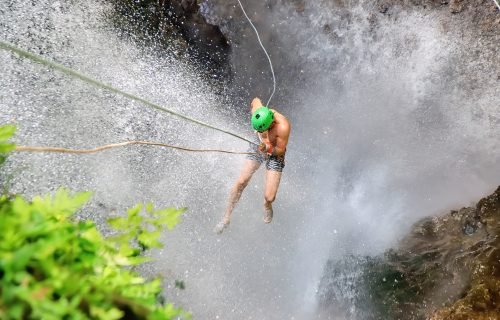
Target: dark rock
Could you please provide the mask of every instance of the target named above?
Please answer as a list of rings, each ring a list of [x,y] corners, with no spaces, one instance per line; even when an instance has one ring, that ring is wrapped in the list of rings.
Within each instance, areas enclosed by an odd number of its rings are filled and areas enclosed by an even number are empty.
[[[450,12],[454,14],[462,12],[464,10],[464,6],[462,2],[462,0],[451,0],[449,5],[450,11]]]
[[[169,19],[172,24],[178,29],[185,39],[190,45],[191,53],[202,60],[214,63],[219,67],[225,65],[230,48],[227,40],[220,30],[218,26],[209,24],[199,11],[199,6],[196,0],[164,0],[162,6],[163,12],[173,12]]]
[[[378,7],[378,11],[383,14],[386,14],[388,12],[389,8],[389,4],[385,3],[380,3]]]
[[[319,288],[320,308],[330,314],[340,314],[353,319],[378,319],[389,320],[396,319],[415,320],[419,319],[442,320],[473,320],[500,319],[500,186],[493,194],[480,200],[476,206],[454,210],[442,216],[422,219],[402,241],[399,248],[387,251],[382,257],[348,257],[341,261],[328,261]]]
[[[116,14],[113,18],[119,27],[124,29],[130,34],[139,34],[140,38],[147,39],[152,39],[155,43],[159,43],[166,47],[175,46],[177,50],[187,53],[207,69],[219,71],[228,67],[227,61],[230,50],[229,42],[217,26],[208,23],[201,13],[200,8],[196,0],[126,0],[122,1],[108,0],[114,6]]]

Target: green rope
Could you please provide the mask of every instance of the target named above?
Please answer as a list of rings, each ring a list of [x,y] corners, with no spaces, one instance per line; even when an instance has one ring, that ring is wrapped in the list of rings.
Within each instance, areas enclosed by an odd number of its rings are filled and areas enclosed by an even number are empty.
[[[19,48],[13,45],[0,40],[0,48],[10,51],[31,60],[60,71],[70,76],[81,80],[97,87],[102,88],[136,101],[156,109],[176,116],[183,119],[230,135],[255,145],[258,145],[254,142],[229,131],[224,130],[198,120],[188,117],[165,108],[139,97],[115,88],[84,75],[74,70],[57,63],[48,60],[42,57]]]

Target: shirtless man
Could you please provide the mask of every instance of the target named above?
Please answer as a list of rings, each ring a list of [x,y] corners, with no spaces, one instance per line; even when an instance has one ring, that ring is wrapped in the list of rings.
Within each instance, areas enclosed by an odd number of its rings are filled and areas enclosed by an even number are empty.
[[[253,174],[255,173],[262,163],[266,163],[264,202],[264,215],[263,219],[265,223],[271,223],[273,216],[273,211],[272,204],[275,199],[278,189],[283,169],[285,165],[285,154],[291,127],[287,118],[273,109],[270,109],[264,106],[259,98],[254,98],[251,103],[252,120],[251,120],[253,128],[257,131],[257,135],[261,143],[258,146],[251,144],[250,151],[256,153],[247,156],[239,177],[230,194],[227,207],[224,215],[222,221],[217,224],[214,231],[220,235],[229,225],[232,212],[240,198],[243,191],[248,184]]]

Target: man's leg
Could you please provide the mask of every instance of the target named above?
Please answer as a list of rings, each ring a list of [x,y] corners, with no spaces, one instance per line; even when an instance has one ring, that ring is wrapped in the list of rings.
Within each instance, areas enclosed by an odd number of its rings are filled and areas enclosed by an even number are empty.
[[[243,191],[248,184],[252,176],[257,170],[260,166],[259,162],[255,160],[246,159],[243,167],[237,180],[235,184],[231,190],[224,216],[222,220],[216,227],[215,232],[220,233],[227,227],[230,221],[231,215],[236,205],[240,198]]]
[[[272,204],[276,197],[282,174],[282,172],[276,171],[271,169],[267,169],[265,179],[265,187],[264,200],[265,198],[264,207],[264,217],[263,219],[265,223],[271,223],[273,216],[273,211]]]

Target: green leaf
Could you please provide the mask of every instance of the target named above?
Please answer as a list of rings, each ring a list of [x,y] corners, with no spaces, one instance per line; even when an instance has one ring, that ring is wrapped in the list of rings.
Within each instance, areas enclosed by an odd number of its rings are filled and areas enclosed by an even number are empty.
[[[127,218],[119,217],[115,217],[117,218],[109,218],[107,221],[108,223],[113,229],[118,230],[128,230],[130,226]]]
[[[24,310],[24,305],[20,304],[16,304],[14,305],[9,307],[7,313],[10,319],[22,319],[22,317]]]
[[[4,126],[0,126],[0,141],[2,140],[6,140],[12,137],[14,134],[16,130],[16,127],[13,125],[2,125]]]
[[[57,191],[52,200],[53,210],[62,214],[66,216],[70,216],[73,212],[77,210],[87,202],[91,195],[91,192],[84,192],[76,193],[75,195],[71,196],[68,189],[61,188],[57,190]]]
[[[127,243],[124,243],[120,248],[118,252],[119,252],[119,254],[124,256],[127,257],[138,256],[136,255],[140,254],[140,250],[131,246]]]
[[[36,248],[35,246],[31,245],[25,245],[16,252],[15,253],[13,257],[13,268],[15,268],[15,270],[24,270],[29,261],[33,256],[35,252]]]
[[[171,304],[167,304],[164,308],[163,310],[168,319],[171,319],[178,316],[182,315],[183,313],[181,309],[176,308]]]
[[[105,238],[109,241],[114,243],[118,245],[122,245],[126,244],[132,240],[134,239],[134,235],[130,233],[123,233],[121,234],[110,236],[107,238]]]
[[[139,244],[143,245],[146,249],[153,248],[158,248],[162,247],[162,243],[158,241],[159,236],[161,235],[161,231],[156,231],[154,232],[144,232],[140,234],[137,238]]]
[[[133,266],[135,265],[139,265],[144,263],[149,262],[153,260],[153,258],[149,257],[139,256],[135,256],[137,257],[128,257],[128,261],[129,265]]]
[[[131,218],[137,216],[140,212],[142,208],[142,206],[141,204],[137,204],[136,206],[127,210],[128,217]]]
[[[166,208],[168,209],[159,210],[155,212],[155,216],[159,217],[158,218],[156,223],[154,223],[155,225],[160,226],[165,226],[170,230],[177,225],[180,221],[180,216],[188,209],[186,208],[182,208],[178,209],[172,208]]]
[[[106,310],[105,308],[100,307],[92,305],[90,307],[90,313],[93,318],[107,320],[121,319],[125,314],[120,310],[116,308],[111,308]]]
[[[6,162],[7,157],[7,153],[15,149],[15,144],[8,142],[7,139],[11,138],[14,134],[16,130],[16,127],[12,125],[2,125],[4,126],[0,126],[0,165],[1,165]]]
[[[11,214],[16,217],[18,222],[24,222],[28,221],[29,218],[30,220],[30,214],[32,207],[31,205],[22,198],[18,196],[11,202]]]
[[[81,234],[81,238],[82,237],[92,243],[100,244],[98,243],[102,242],[103,238],[102,236],[97,229],[94,228],[92,229],[87,230]]]
[[[0,153],[7,153],[15,149],[15,144],[11,143],[8,143],[0,142]]]
[[[133,256],[133,255],[128,256],[124,255],[120,256],[116,255],[118,256],[114,256],[113,261],[116,265],[121,266],[134,266],[142,264],[148,262],[152,261],[152,258],[137,255]]]

